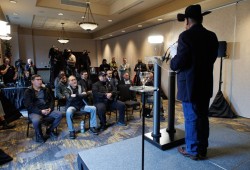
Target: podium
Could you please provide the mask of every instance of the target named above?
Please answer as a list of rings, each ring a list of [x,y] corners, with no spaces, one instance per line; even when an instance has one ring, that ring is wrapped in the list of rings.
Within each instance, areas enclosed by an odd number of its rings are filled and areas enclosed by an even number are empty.
[[[168,95],[169,93],[168,100],[168,128],[164,129],[166,128],[160,130],[160,92],[159,90],[155,90],[154,93],[154,103],[153,124],[153,132],[148,132],[150,133],[145,134],[145,140],[146,140],[155,146],[162,150],[164,150],[172,148],[185,143],[185,132],[182,130],[177,128],[176,129],[174,124],[175,120],[175,90],[176,74],[173,70],[169,70],[168,75],[169,73],[169,77],[168,84],[169,82]],[[161,69],[162,61],[161,57],[157,56],[155,57],[150,57],[150,60],[153,60],[154,64],[154,89],[159,89],[160,89],[161,77]]]

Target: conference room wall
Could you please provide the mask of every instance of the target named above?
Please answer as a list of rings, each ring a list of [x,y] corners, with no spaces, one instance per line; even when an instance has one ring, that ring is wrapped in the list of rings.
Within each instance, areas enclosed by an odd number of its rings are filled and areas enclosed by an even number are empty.
[[[57,40],[58,37],[52,36],[45,36],[33,34],[31,29],[26,29],[25,33],[21,32],[21,33],[17,31],[12,33],[12,35],[16,35],[10,41],[10,42],[12,46],[12,52],[13,58],[12,56],[13,64],[16,59],[22,59],[25,63],[28,58],[29,58],[33,59],[35,64],[39,68],[44,68],[49,67],[49,60],[48,55],[50,48],[54,45],[60,49],[60,51],[62,51],[67,48],[71,49],[73,51],[79,52],[84,50],[86,49],[91,52],[90,53],[89,55],[91,60],[92,66],[96,66],[98,65],[97,60],[97,53],[96,49],[97,44],[95,40],[78,38],[70,38],[70,42],[66,44],[60,44]]]
[[[224,61],[223,65],[222,90],[226,98],[238,115],[249,118],[250,116],[248,103],[250,102],[250,81],[248,73],[250,58],[249,59],[250,54],[249,47],[247,47],[250,37],[248,33],[248,28],[250,28],[250,13],[248,12],[250,8],[250,1],[240,2],[240,3],[213,10],[211,14],[204,17],[204,26],[217,34],[219,41],[227,41],[228,45],[227,51],[228,57]],[[146,61],[146,56],[154,56],[154,47],[146,41],[149,35],[160,34],[164,36],[163,50],[157,55],[162,55],[167,48],[177,40],[179,35],[184,29],[184,24],[176,21],[173,21],[165,23],[148,28],[147,28],[131,33],[125,35],[112,38],[102,41],[102,56],[110,61],[111,57],[115,57],[118,63],[122,63],[122,57],[126,57],[133,70],[138,58],[142,58],[145,63]],[[214,66],[214,94],[211,103],[219,88],[219,81],[220,59],[218,58]],[[162,69],[162,88],[167,95],[168,86],[167,83],[167,70],[169,66],[168,64],[164,64],[164,69]]]

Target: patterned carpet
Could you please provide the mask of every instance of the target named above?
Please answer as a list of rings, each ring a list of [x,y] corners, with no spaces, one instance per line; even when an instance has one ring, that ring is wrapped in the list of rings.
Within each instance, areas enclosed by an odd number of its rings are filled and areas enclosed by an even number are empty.
[[[11,130],[0,131],[0,148],[14,158],[13,161],[0,167],[0,169],[8,169],[39,170],[43,169],[50,170],[56,170],[60,169],[64,170],[77,169],[77,164],[76,160],[78,152],[83,150],[108,144],[135,137],[141,135],[141,120],[139,115],[139,111],[135,111],[134,115],[130,115],[130,120],[127,122],[129,126],[123,127],[115,125],[115,114],[112,114],[110,120],[108,115],[107,120],[111,125],[108,129],[97,136],[92,135],[87,131],[84,133],[78,133],[76,139],[74,140],[69,139],[69,133],[67,129],[66,119],[64,117],[58,129],[59,135],[58,140],[52,142],[49,138],[44,144],[39,144],[34,141],[34,129],[30,127],[30,131],[29,137],[26,137],[27,122],[26,118],[23,117],[16,121],[15,120],[16,128]],[[238,131],[243,131],[250,132],[250,119],[242,118],[232,119],[210,118],[210,122],[214,124],[224,124],[229,127]],[[176,116],[175,114],[176,125],[183,124],[183,117],[181,104],[177,102],[176,105]],[[153,119],[146,119],[146,124],[145,131],[148,132],[152,131]],[[77,117],[74,123],[75,127],[79,127],[81,118]],[[166,121],[161,123],[161,128],[167,128],[167,118]],[[167,110],[167,100],[164,100],[164,109]],[[88,128],[88,120],[86,125]]]

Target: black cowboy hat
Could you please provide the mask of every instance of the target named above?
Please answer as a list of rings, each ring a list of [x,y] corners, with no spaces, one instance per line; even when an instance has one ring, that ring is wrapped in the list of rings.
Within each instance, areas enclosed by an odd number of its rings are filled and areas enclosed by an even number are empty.
[[[181,22],[185,20],[185,18],[191,18],[199,20],[202,19],[203,16],[208,14],[212,12],[211,11],[207,11],[203,13],[201,13],[201,7],[198,3],[198,5],[192,5],[188,6],[185,10],[185,14],[177,14],[177,20]]]

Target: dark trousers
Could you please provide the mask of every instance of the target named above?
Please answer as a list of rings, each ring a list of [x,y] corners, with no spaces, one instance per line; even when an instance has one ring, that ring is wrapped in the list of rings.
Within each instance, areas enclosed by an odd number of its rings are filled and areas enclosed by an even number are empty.
[[[106,103],[96,103],[95,105],[97,109],[98,114],[101,124],[102,125],[106,125],[106,111],[109,110],[113,110],[115,109],[119,111],[119,116],[118,121],[122,123],[124,123],[125,119],[125,104],[122,102],[118,100],[116,101],[109,101]]]
[[[50,114],[45,116],[46,115],[41,115],[33,113],[29,114],[29,117],[32,123],[35,130],[36,134],[41,135],[42,135],[41,124],[44,118],[49,117],[53,119],[54,119],[49,129],[48,130],[48,131],[52,131],[59,125],[62,118],[62,113],[58,111],[53,110]]]

